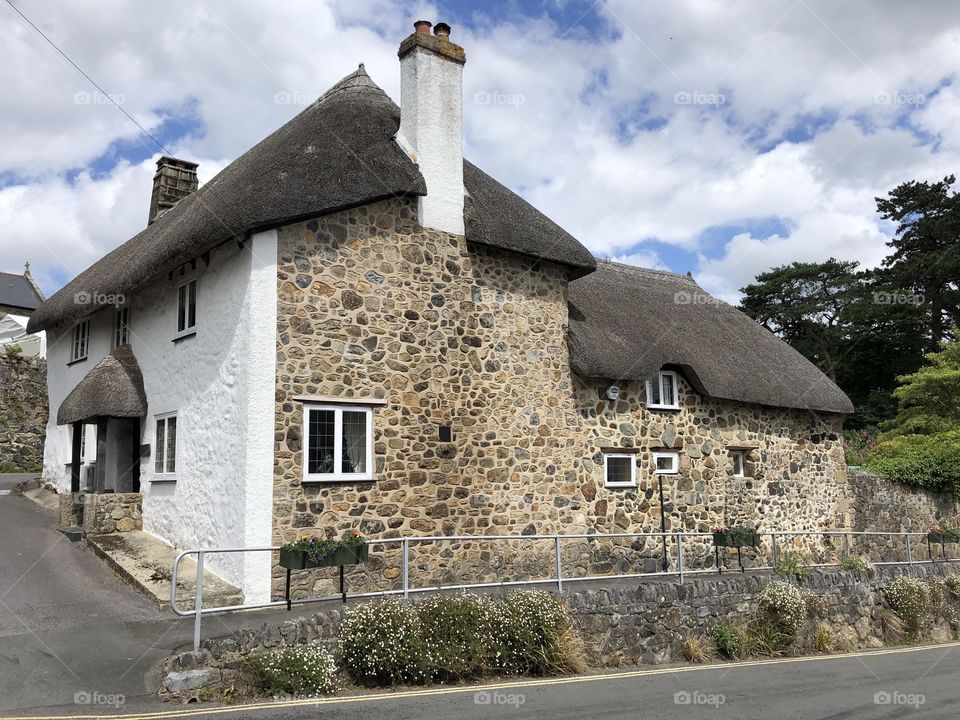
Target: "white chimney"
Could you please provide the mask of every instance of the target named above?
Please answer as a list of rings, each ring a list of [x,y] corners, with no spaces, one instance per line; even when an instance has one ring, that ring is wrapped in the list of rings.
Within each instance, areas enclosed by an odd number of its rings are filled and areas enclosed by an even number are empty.
[[[425,227],[460,235],[464,234],[463,139],[462,128],[462,71],[465,60],[464,49],[449,41],[450,27],[444,23],[438,23],[432,36],[429,31],[432,23],[422,20],[415,23],[416,31],[402,42],[398,53],[401,65],[401,120],[397,141],[417,165],[426,182],[427,195],[419,198],[418,212],[420,224]]]

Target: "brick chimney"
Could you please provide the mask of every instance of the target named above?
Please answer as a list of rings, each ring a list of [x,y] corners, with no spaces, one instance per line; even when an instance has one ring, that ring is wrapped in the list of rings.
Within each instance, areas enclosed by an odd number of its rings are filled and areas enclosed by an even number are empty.
[[[421,20],[415,23],[415,32],[401,42],[398,54],[401,66],[401,119],[397,141],[417,165],[426,182],[427,195],[419,198],[419,221],[422,226],[460,235],[464,234],[464,219],[462,93],[462,70],[466,60],[464,49],[449,40],[450,28],[446,23],[437,23],[434,36],[430,34],[431,22]]]
[[[153,223],[162,213],[171,208],[182,199],[198,189],[197,168],[198,164],[163,155],[157,162],[157,170],[154,177],[149,212],[148,225]]]

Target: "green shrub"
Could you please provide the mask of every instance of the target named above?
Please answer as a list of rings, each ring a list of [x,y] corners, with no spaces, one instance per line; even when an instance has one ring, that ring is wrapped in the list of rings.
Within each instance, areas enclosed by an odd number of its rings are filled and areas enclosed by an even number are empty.
[[[416,605],[423,635],[432,644],[434,664],[433,675],[441,681],[464,680],[481,676],[494,663],[491,656],[492,620],[492,607],[489,600],[473,595],[464,594],[454,596],[446,595],[434,596]]]
[[[789,576],[795,577],[798,581],[806,577],[811,573],[811,569],[808,567],[804,558],[799,552],[793,551],[785,551],[778,556],[778,559],[774,567],[774,573],[778,575]]]
[[[741,640],[741,636],[733,626],[728,621],[720,621],[714,627],[712,633],[713,641],[718,653],[723,657],[734,660],[740,657],[743,650]]]
[[[960,575],[953,575],[953,574],[945,577],[943,582],[950,596],[954,599],[960,599]]]
[[[492,616],[493,634],[493,657],[496,667],[504,671],[519,674],[540,675],[579,671],[583,669],[583,660],[565,600],[544,591],[510,593],[494,604]]]
[[[267,653],[250,656],[244,661],[245,667],[251,674],[256,688],[266,695],[289,694],[304,696],[332,693],[336,688],[336,666],[333,656],[323,648],[303,645],[283,648]]]
[[[424,683],[431,679],[435,663],[431,647],[424,641],[418,613],[415,607],[406,602],[398,600],[386,600],[363,605],[349,611],[344,618],[339,643],[339,655],[344,668],[358,683],[388,685],[404,683]]]
[[[762,590],[758,599],[759,608],[763,616],[770,619],[777,628],[787,634],[793,639],[807,617],[807,602],[808,592],[792,584],[780,581],[773,581]]]
[[[930,607],[930,592],[926,584],[914,578],[906,576],[901,576],[889,583],[884,590],[884,595],[889,605],[903,621],[908,632],[915,635],[921,630],[928,615]]]
[[[870,469],[899,483],[960,495],[960,430],[928,435],[906,435],[878,443],[868,454],[867,465]]]
[[[858,556],[844,555],[839,558],[838,563],[841,568],[849,571],[861,573],[869,577],[875,576],[875,569],[873,565],[865,559]]]

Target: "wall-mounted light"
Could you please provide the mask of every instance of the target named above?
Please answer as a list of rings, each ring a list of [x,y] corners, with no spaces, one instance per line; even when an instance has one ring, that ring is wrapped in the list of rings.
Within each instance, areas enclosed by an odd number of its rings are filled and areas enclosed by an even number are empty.
[[[607,399],[611,401],[616,401],[619,396],[620,392],[620,388],[616,385],[612,385],[607,388],[606,395]]]

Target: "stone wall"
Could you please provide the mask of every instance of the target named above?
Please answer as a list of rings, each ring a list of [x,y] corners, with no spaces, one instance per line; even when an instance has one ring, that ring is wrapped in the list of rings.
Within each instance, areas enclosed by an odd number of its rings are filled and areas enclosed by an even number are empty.
[[[355,529],[373,537],[659,531],[661,510],[651,451],[668,446],[681,454],[680,475],[664,477],[666,529],[708,532],[714,526],[748,521],[769,529],[835,528],[846,481],[838,416],[774,409],[704,398],[682,381],[680,411],[647,410],[642,383],[623,383],[616,403],[603,399],[607,383],[581,380],[571,372],[566,344],[567,303],[565,271],[559,266],[466,243],[465,238],[418,227],[415,202],[397,198],[282,228],[278,232],[278,362],[274,496],[274,542],[283,543],[325,527]],[[303,484],[303,395],[353,401],[374,398],[374,482]],[[480,540],[415,548],[415,569],[445,583],[499,579],[507,567],[514,577],[536,576],[552,563],[552,548],[531,543],[503,547]],[[575,577],[605,572],[617,567],[655,566],[662,551],[659,540],[640,544],[628,541],[565,546],[564,559]],[[367,566],[354,572],[351,587],[369,589],[395,588],[400,572],[399,545],[383,546]],[[638,487],[629,489],[604,487],[602,447],[636,450]],[[331,592],[332,572],[295,573],[295,596]],[[751,447],[748,478],[733,478],[729,447]],[[688,549],[690,562],[713,563],[708,541]],[[439,427],[450,426],[453,442],[440,442]],[[274,590],[279,591],[281,572],[275,567]]]
[[[143,529],[142,510],[142,493],[115,493],[97,494],[89,493],[84,496],[83,509],[83,535],[102,535],[117,532],[128,532]]]
[[[709,637],[714,625],[721,620],[737,623],[751,621],[757,610],[757,596],[767,584],[777,579],[771,575],[751,573],[690,578],[684,583],[649,580],[585,586],[565,593],[574,621],[587,647],[588,659],[593,666],[615,666],[683,661],[681,645],[687,637]],[[344,613],[338,604],[311,615],[265,623],[258,629],[243,629],[227,637],[205,640],[199,653],[187,652],[168,657],[161,668],[166,679],[160,693],[164,697],[186,698],[201,687],[216,689],[232,682],[244,657],[288,645],[318,643],[334,651]],[[880,616],[885,607],[883,588],[894,578],[904,573],[922,579],[940,578],[953,573],[952,566],[940,563],[879,568],[873,578],[837,569],[818,569],[800,583],[818,601],[810,603],[811,614],[801,632],[808,633],[817,625],[827,626],[838,650],[883,647]],[[946,613],[925,630],[925,638],[945,642],[954,636]],[[956,611],[958,601],[947,596],[945,600]]]
[[[46,377],[46,362],[43,358],[13,356],[0,352],[0,472],[40,472],[43,464],[43,452],[48,409]]]

